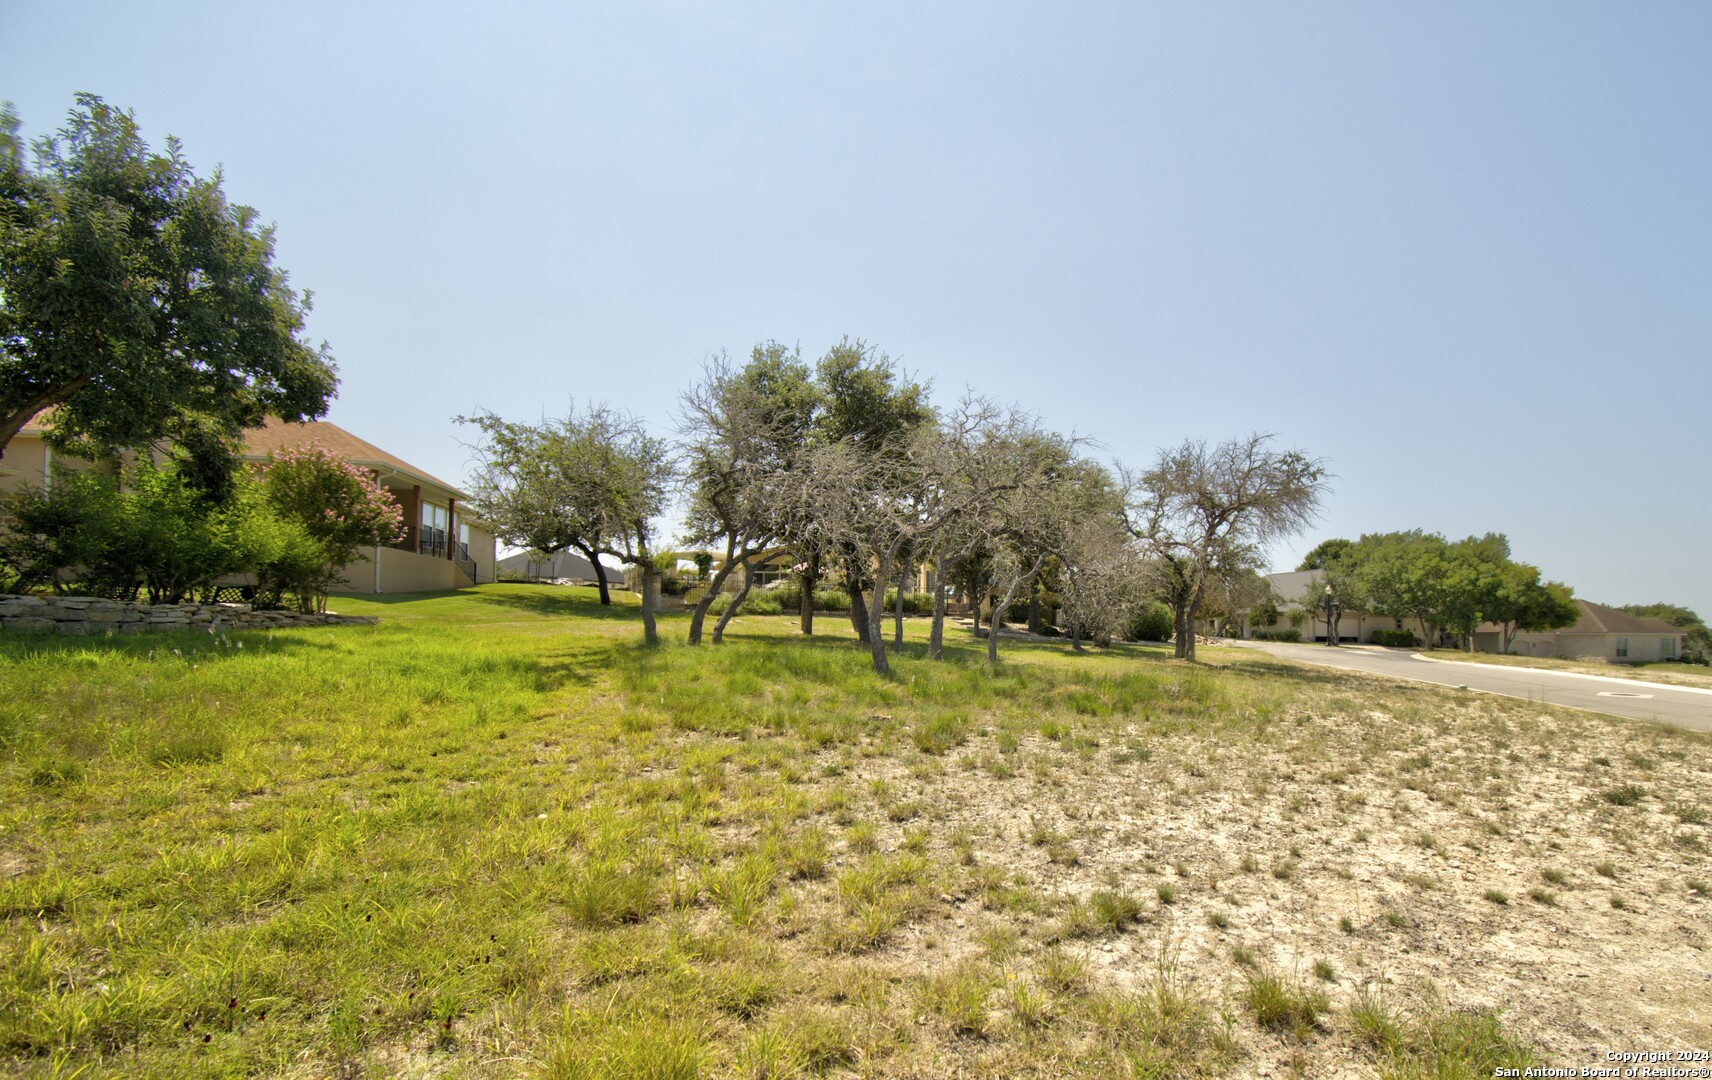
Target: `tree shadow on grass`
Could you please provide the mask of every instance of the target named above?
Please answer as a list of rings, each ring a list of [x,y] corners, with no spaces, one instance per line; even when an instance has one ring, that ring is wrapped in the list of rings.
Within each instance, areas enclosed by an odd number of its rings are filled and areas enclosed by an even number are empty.
[[[870,660],[869,648],[859,640],[845,621],[809,636],[748,631],[736,622],[725,633],[727,641],[739,641],[768,649],[810,649],[843,652],[859,658],[865,666]],[[1157,649],[1142,653],[1124,645],[1109,649],[1089,648],[1081,654],[1071,652],[1067,639],[1005,634],[1000,638],[999,663],[1021,656],[1083,657],[1091,660],[1127,657],[1143,662],[1158,659]],[[941,663],[954,668],[982,668],[987,664],[985,637],[972,634],[968,628],[946,625]],[[906,638],[901,654],[894,647],[891,625],[888,621],[886,635],[888,656],[893,662],[929,661],[929,643],[918,638]]]
[[[319,626],[272,630],[221,631],[213,634],[204,628],[119,635],[96,634],[76,635],[40,634],[0,634],[0,664],[19,662],[32,657],[70,657],[95,651],[145,660],[171,657],[206,663],[279,652],[334,652],[338,643],[319,636],[340,631],[340,627]]]
[[[491,591],[487,588],[465,593],[469,598],[485,604],[510,608],[557,619],[574,617],[597,619],[635,621],[640,628],[640,610],[637,604],[624,602],[616,598],[627,595],[616,589],[614,604],[600,605],[597,590],[590,587],[552,586],[519,587],[502,591]],[[672,608],[656,611],[656,617],[663,620],[686,616],[687,610]]]
[[[569,687],[589,687],[598,682],[605,673],[611,670],[625,646],[615,642],[583,643],[568,647],[554,649],[535,659],[533,665],[541,683],[540,689],[548,692]]]

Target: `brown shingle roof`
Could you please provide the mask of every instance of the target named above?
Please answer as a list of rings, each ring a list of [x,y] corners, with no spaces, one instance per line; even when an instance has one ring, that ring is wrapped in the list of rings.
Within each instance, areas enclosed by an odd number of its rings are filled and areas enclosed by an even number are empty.
[[[329,422],[319,421],[288,423],[269,416],[261,428],[248,429],[243,432],[247,457],[261,458],[286,449],[316,444],[358,465],[402,473],[415,480],[444,489],[458,499],[469,497],[458,488],[389,453]]]
[[[1583,600],[1577,599],[1576,603],[1582,612],[1575,624],[1557,632],[1564,634],[1598,634],[1679,635],[1683,633],[1681,629],[1663,620],[1638,615]]]

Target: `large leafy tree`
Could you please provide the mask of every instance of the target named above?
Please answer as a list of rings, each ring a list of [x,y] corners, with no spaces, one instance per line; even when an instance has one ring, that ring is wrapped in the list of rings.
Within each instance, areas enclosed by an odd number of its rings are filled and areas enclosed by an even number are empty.
[[[1331,563],[1337,560],[1353,546],[1353,541],[1341,538],[1334,538],[1323,541],[1312,549],[1297,567],[1297,571],[1323,570]]]
[[[833,453],[823,456],[822,465],[850,471],[857,486],[846,494],[854,497],[859,490],[878,490],[896,494],[912,469],[906,460],[912,446],[919,448],[915,436],[935,420],[925,388],[902,370],[884,352],[860,339],[843,338],[818,361],[814,375],[818,406],[810,440],[816,453],[832,447]],[[873,563],[847,535],[836,542],[830,541],[825,518],[788,516],[780,522],[783,536],[802,557],[802,631],[812,632],[813,609],[808,599],[821,575],[823,560],[835,560],[852,601],[850,614],[854,631],[864,640],[869,638],[870,611],[864,595],[872,579]],[[799,511],[809,503],[799,497],[791,503]],[[874,587],[884,595],[884,578]]]
[[[1296,451],[1277,452],[1270,447],[1272,436],[1258,433],[1212,445],[1194,439],[1160,453],[1153,467],[1139,474],[1126,473],[1132,530],[1154,556],[1167,586],[1163,597],[1173,610],[1175,656],[1193,661],[1195,652],[1194,620],[1216,568],[1240,566],[1271,541],[1299,531],[1314,519],[1328,486],[1325,462]]]
[[[564,421],[548,419],[534,425],[508,421],[488,411],[457,418],[457,422],[478,427],[482,437],[474,449],[478,459],[470,483],[471,507],[505,544],[551,555],[571,548],[581,553],[594,569],[602,605],[611,604],[605,565],[599,560],[605,517],[594,501],[600,490],[589,474],[600,466],[600,452],[584,434],[575,415]]]
[[[132,114],[82,93],[60,132],[36,142],[27,161],[14,110],[0,110],[0,451],[38,411],[56,407],[51,438],[61,445],[106,452],[171,439],[203,459],[230,463],[238,432],[272,414],[295,421],[323,415],[338,382],[326,346],[313,347],[302,338],[310,296],[290,288],[285,272],[273,266],[273,229],[259,224],[255,210],[227,203],[219,173],[199,178],[170,137],[164,153],[150,151]]]
[[[598,556],[609,554],[638,568],[642,579],[641,610],[647,643],[657,643],[655,616],[661,578],[654,551],[654,524],[663,509],[675,470],[664,441],[649,435],[639,420],[601,403],[537,425],[512,424],[488,412],[458,419],[482,429],[471,504],[506,542],[549,552],[574,547],[585,554],[601,573],[603,601],[607,595]]]
[[[740,595],[727,604],[713,633],[715,644],[753,582],[753,560],[778,542],[783,522],[777,511],[777,491],[805,454],[820,398],[811,373],[798,351],[773,341],[754,346],[749,362],[738,369],[722,356],[707,366],[701,380],[681,397],[680,408],[684,478],[688,497],[687,538],[691,544],[722,546],[723,556],[689,621],[688,644],[700,644],[705,616],[731,574],[743,571]]]
[[[1395,617],[1416,617],[1427,631],[1428,644],[1435,643],[1448,591],[1450,557],[1447,544],[1442,536],[1417,530],[1379,534],[1364,534],[1342,561],[1353,564],[1369,613]]]
[[[663,513],[676,469],[665,440],[649,435],[639,418],[599,405],[570,420],[574,433],[573,453],[581,471],[573,478],[570,496],[573,506],[596,522],[594,532],[604,540],[600,551],[639,568],[641,579],[640,609],[646,645],[658,645],[656,618],[660,588],[660,571],[655,557],[656,519]]]
[[[1365,535],[1327,563],[1327,571],[1348,579],[1341,591],[1349,596],[1349,604],[1376,615],[1419,618],[1431,644],[1440,629],[1470,636],[1483,621],[1498,625],[1501,651],[1508,651],[1518,631],[1544,631],[1572,624],[1578,616],[1571,588],[1558,582],[1542,582],[1538,568],[1512,560],[1509,542],[1503,534],[1491,533],[1450,542],[1440,535],[1419,530]]]
[[[1501,637],[1500,652],[1509,653],[1517,632],[1541,632],[1573,625],[1579,617],[1580,611],[1571,588],[1563,583],[1541,580],[1540,569],[1529,564],[1506,561],[1492,577],[1493,586],[1486,600],[1486,619],[1498,625]]]

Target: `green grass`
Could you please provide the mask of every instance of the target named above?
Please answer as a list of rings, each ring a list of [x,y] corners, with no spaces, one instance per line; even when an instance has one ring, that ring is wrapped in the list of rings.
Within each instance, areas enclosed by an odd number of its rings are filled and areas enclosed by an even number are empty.
[[[1157,646],[1070,653],[1061,643],[1005,641],[998,671],[986,670],[983,643],[950,636],[945,663],[931,663],[917,623],[890,679],[877,679],[838,618],[804,641],[788,617],[740,616],[723,648],[683,646],[684,616],[662,616],[663,647],[641,648],[633,604],[599,607],[591,590],[498,585],[447,595],[335,599],[335,611],[382,616],[379,626],[243,634],[0,640],[0,1060],[21,1075],[791,1076],[840,1071],[928,1076],[973,1053],[991,1074],[1211,1075],[1240,1066],[1216,1007],[1168,970],[1116,993],[1082,952],[1123,931],[1158,935],[1138,899],[1117,886],[1065,894],[982,862],[981,837],[953,827],[933,781],[960,758],[989,753],[1050,784],[1057,771],[1105,767],[1092,746],[1146,746],[1129,764],[1149,768],[1187,734],[1270,746],[1275,718],[1308,693],[1328,713],[1366,707],[1330,675],[1291,676],[1244,655],[1221,669],[1175,663]],[[982,919],[993,960],[930,953],[929,974],[910,974],[896,958]],[[1039,858],[1057,874],[1076,868],[1081,822],[1042,825]],[[1326,1021],[1316,992],[1285,986],[1294,1010],[1279,1030],[1304,1032]],[[1156,887],[1160,904],[1196,912],[1201,885]]]
[[[1605,802],[1618,806],[1633,806],[1639,803],[1646,795],[1645,789],[1633,783],[1629,783],[1600,791],[1600,796]]]
[[[1432,1078],[1519,1075],[1536,1061],[1530,1048],[1506,1030],[1496,1013],[1488,1009],[1463,1010],[1446,1007],[1436,994],[1429,992],[1420,1008],[1410,1011],[1401,1010],[1373,991],[1363,988],[1349,1011],[1349,1022],[1358,1044],[1376,1061],[1385,1080],[1428,1080]]]
[[[1330,999],[1326,993],[1269,971],[1260,970],[1249,974],[1241,999],[1252,1013],[1257,1024],[1264,1030],[1300,1039],[1311,1037],[1318,1028],[1322,1016],[1330,1010]],[[1332,973],[1329,964],[1322,978],[1329,979]]]

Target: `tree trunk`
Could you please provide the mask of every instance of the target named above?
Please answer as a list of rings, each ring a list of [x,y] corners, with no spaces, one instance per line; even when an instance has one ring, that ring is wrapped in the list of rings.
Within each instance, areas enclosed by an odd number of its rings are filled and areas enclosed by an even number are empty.
[[[801,634],[812,635],[814,619],[814,591],[819,579],[820,559],[819,552],[811,553],[806,574],[799,576],[801,593],[799,608]]]
[[[1074,651],[1081,652],[1085,651],[1081,642],[1081,626],[1079,621],[1073,618],[1070,621],[1069,629],[1071,637],[1071,646]]]
[[[728,577],[738,564],[733,558],[732,549],[728,546],[727,557],[709,582],[703,595],[694,608],[690,620],[687,641],[690,646],[700,645],[705,617]],[[742,563],[747,568],[747,557]],[[717,632],[714,643],[718,642]],[[729,603],[726,610],[731,611]]]
[[[996,668],[998,657],[998,645],[999,629],[1003,622],[1001,612],[1007,611],[1015,591],[1014,586],[1005,592],[1001,601],[996,599],[989,621],[989,630],[987,640],[987,658],[989,667]]]
[[[93,381],[95,375],[83,375],[69,382],[51,387],[33,398],[7,401],[8,412],[0,417],[0,458],[3,458],[5,448],[21,429],[28,422],[39,412],[53,405],[62,404],[74,393]]]
[[[1180,600],[1172,603],[1174,627],[1174,657],[1180,659],[1193,658],[1193,636],[1187,611],[1187,604]]]
[[[887,552],[881,554],[875,578],[872,600],[872,611],[862,608],[865,634],[864,640],[868,643],[873,669],[878,675],[889,675],[889,668],[883,630],[884,608],[884,591],[883,584],[891,568],[891,554]],[[853,599],[857,592],[853,588]]]
[[[722,644],[724,630],[750,592],[755,574],[755,567],[746,557],[743,561],[744,574],[743,581],[739,591],[728,603],[724,611],[716,623],[712,636],[713,644]]]
[[[898,578],[898,583],[894,606],[894,652],[901,655],[903,650],[904,611],[905,599],[905,588],[908,566],[900,567]]]
[[[1027,624],[1029,633],[1037,635],[1041,633],[1039,589],[1031,589],[1027,614]]]
[[[600,601],[601,605],[610,605],[611,601],[608,584],[603,567],[593,549],[578,543],[573,545],[590,562],[595,574],[599,592]]]
[[[866,643],[869,639],[870,620],[864,591],[853,577],[846,577],[846,589],[851,601],[850,618],[853,629],[859,641]]]
[[[660,573],[651,558],[644,558],[642,565],[641,613],[644,630],[645,643],[651,647],[659,643],[655,615],[658,593]]]
[[[941,660],[943,655],[943,630],[946,611],[946,602],[943,557],[935,555],[932,592],[934,599],[929,653],[930,659]]]

